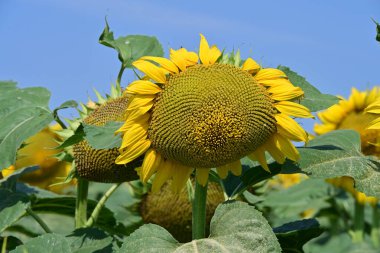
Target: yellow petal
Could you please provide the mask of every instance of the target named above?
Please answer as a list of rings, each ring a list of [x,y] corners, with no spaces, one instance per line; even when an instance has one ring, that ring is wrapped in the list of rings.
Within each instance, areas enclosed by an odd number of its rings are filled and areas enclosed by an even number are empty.
[[[208,180],[209,174],[210,169],[206,169],[202,168],[200,169],[196,169],[196,178],[198,183],[203,186],[206,186]]]
[[[216,46],[212,46],[209,52],[209,63],[212,64],[213,64],[218,60],[222,53],[221,52]]]
[[[280,112],[285,114],[291,116],[302,118],[314,118],[309,109],[306,107],[297,103],[292,102],[288,101],[279,101],[279,102],[275,104],[275,106]]]
[[[286,157],[276,145],[276,143],[273,137],[271,137],[263,144],[263,148],[269,152],[273,159],[275,159],[279,164],[283,164],[285,161]]]
[[[365,104],[366,105],[368,106],[369,105],[376,101],[378,99],[380,99],[380,91],[379,87],[374,87],[371,91],[367,92],[367,94]]]
[[[263,68],[265,69],[260,69],[258,73],[253,77],[259,82],[263,80],[271,79],[286,78],[287,78],[286,74],[282,71],[277,69],[271,68]]]
[[[141,124],[148,123],[150,116],[150,114],[142,111],[140,111],[141,109],[141,108],[138,110],[130,112],[132,113],[128,115],[127,119],[121,127],[116,131],[115,130],[115,135],[119,133],[124,133],[128,131],[134,124]]]
[[[342,104],[346,102],[347,101],[343,101],[343,100],[338,103],[340,104],[336,104],[330,107],[325,111],[317,114],[319,119],[324,123],[330,123],[339,124],[342,122],[343,118],[345,118],[347,114],[347,107]]]
[[[294,87],[294,85],[286,78],[277,78],[273,79],[264,79],[258,80],[258,83],[264,85],[262,86],[271,87],[285,87],[285,89],[289,88],[293,89]]]
[[[376,114],[380,114],[380,99],[377,100],[373,102],[368,106],[367,107],[366,109],[365,107],[365,112],[370,113]]]
[[[120,149],[129,148],[127,147],[132,146],[136,143],[147,138],[148,123],[146,122],[143,124],[135,124],[130,127],[125,133],[123,136],[122,145],[121,143]]]
[[[326,123],[324,124],[315,124],[314,127],[314,132],[319,135],[321,135],[334,130],[336,129],[336,125],[334,124],[330,124]]]
[[[201,41],[200,39],[199,53],[199,57],[201,61],[202,64],[207,66],[208,65],[210,64],[210,48],[208,43],[205,37],[201,34],[200,33]]]
[[[294,120],[288,116],[287,116],[283,114],[276,114],[275,117],[278,125],[277,128],[278,132],[282,135],[292,140],[297,141],[302,141],[307,142],[308,140],[306,131]]]
[[[302,89],[298,87],[287,87],[277,86],[279,87],[273,86],[275,87],[271,87],[266,91],[272,94],[271,97],[273,100],[282,101],[287,100],[291,100],[300,97],[304,95],[304,93]]]
[[[173,192],[177,193],[181,192],[181,191],[186,184],[186,183],[190,176],[193,171],[193,168],[182,165],[178,163],[175,163],[174,167],[173,171],[174,170],[173,176],[172,187]]]
[[[238,160],[229,164],[230,170],[231,171],[233,175],[238,176],[240,176],[242,172],[242,166],[240,160]]]
[[[248,155],[248,156],[251,160],[258,161],[263,168],[268,172],[270,172],[270,170],[267,164],[265,155],[265,151],[260,147],[259,148],[255,150],[252,154]]]
[[[161,65],[160,66],[164,68],[170,72],[173,73],[179,73],[179,71],[177,67],[173,62],[168,59],[161,57],[145,56],[139,59],[145,60],[149,60],[157,63]]]
[[[149,149],[146,153],[144,159],[141,169],[141,173],[140,177],[142,182],[145,183],[149,180],[149,179],[157,170],[161,162],[161,155],[158,153],[157,153],[155,149]]]
[[[115,162],[117,164],[126,164],[132,161],[143,154],[150,147],[151,143],[149,140],[142,140],[138,142],[126,149],[121,151],[121,153],[117,158]]]
[[[147,61],[142,60],[138,60],[134,62],[133,61],[132,65],[139,70],[144,73],[148,76],[155,81],[159,83],[166,83],[166,75],[165,71],[161,68]]]
[[[354,103],[355,107],[355,108],[360,110],[364,108],[365,101],[366,97],[366,93],[364,92],[359,92],[356,88],[352,88],[351,95],[349,99],[350,100]]]
[[[285,154],[286,157],[293,161],[297,161],[299,158],[299,153],[298,151],[290,141],[285,137],[279,134],[275,134],[274,137],[277,146],[281,151],[281,152]]]
[[[188,66],[192,66],[196,64],[198,62],[198,58],[197,54],[193,52],[188,52],[185,48],[181,48],[177,50],[170,49],[170,58],[172,62],[176,64],[181,71],[185,71]]]
[[[137,80],[128,85],[128,86],[126,89],[125,94],[132,94],[147,95],[151,95],[156,94],[162,91],[162,89],[157,85],[149,81],[143,80]]]
[[[140,95],[136,95],[138,96],[133,96],[130,100],[127,106],[127,111],[130,111],[138,109],[142,107],[150,105],[153,106],[153,101],[154,103],[155,96],[145,95],[147,96]]]
[[[166,161],[161,161],[161,162],[158,168],[157,167],[157,172],[153,181],[152,188],[152,192],[158,192],[164,183],[173,176],[174,171],[173,162],[169,160],[164,160]]]
[[[218,174],[221,179],[225,179],[228,175],[229,168],[225,165],[223,166],[217,167],[216,169]]]
[[[380,129],[380,118],[378,118],[376,119],[371,122],[370,123],[368,128],[366,129]]]
[[[253,73],[255,73],[261,69],[259,68],[261,68],[259,64],[251,58],[247,58],[243,64],[242,66],[242,70],[245,70],[252,74]]]

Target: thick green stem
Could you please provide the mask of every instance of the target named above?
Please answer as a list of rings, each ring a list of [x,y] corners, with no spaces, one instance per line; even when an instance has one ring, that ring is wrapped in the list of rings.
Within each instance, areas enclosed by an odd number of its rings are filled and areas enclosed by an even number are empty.
[[[373,243],[376,248],[379,248],[380,246],[380,213],[379,209],[377,205],[373,205],[372,214],[372,221],[371,238]]]
[[[99,215],[101,210],[109,198],[121,184],[121,183],[113,185],[106,193],[105,193],[96,206],[86,224],[86,227],[91,227],[96,221]]]
[[[80,228],[85,226],[87,221],[87,203],[88,191],[89,183],[86,179],[78,178],[77,183],[77,197],[76,201],[75,220],[75,228]]]
[[[43,229],[46,233],[52,233],[52,232],[45,222],[34,212],[33,212],[31,208],[27,208],[26,211],[29,215],[35,219],[38,224],[39,222],[39,224]]]
[[[116,85],[119,89],[121,86],[121,80],[123,73],[125,69],[122,63],[121,66],[121,67],[118,74],[116,82]]]
[[[354,230],[352,235],[352,239],[354,243],[359,243],[363,241],[364,231],[364,212],[365,206],[357,201],[355,201],[354,220]]]
[[[193,240],[205,238],[206,228],[206,212],[207,190],[207,184],[204,186],[200,185],[196,179],[195,186],[194,199],[192,205],[192,236]]]
[[[6,253],[7,252],[6,247],[7,249],[7,241],[8,237],[4,237],[2,247],[1,253]]]

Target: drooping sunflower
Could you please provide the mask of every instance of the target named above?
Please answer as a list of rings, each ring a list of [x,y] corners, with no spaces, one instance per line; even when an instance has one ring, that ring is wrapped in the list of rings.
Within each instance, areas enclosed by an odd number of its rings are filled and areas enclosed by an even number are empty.
[[[26,174],[21,177],[22,181],[38,187],[60,193],[70,185],[53,185],[60,182],[67,176],[71,169],[71,163],[63,161],[59,161],[59,159],[54,156],[63,151],[55,148],[61,140],[59,135],[54,132],[62,128],[57,124],[45,128],[25,141],[24,146],[18,150],[15,164],[1,171],[3,176],[6,177],[15,172],[16,170],[31,166],[37,165],[41,168],[33,172]]]
[[[361,92],[354,88],[353,88],[350,96],[347,100],[343,98],[336,104],[324,111],[318,114],[318,118],[321,120],[322,124],[315,124],[314,131],[320,135],[334,130],[343,129],[351,129],[360,133],[361,141],[361,150],[364,155],[372,155],[380,157],[380,129],[368,128],[378,116],[369,112],[374,112],[376,103],[380,98],[380,91],[379,87],[374,87],[373,89]],[[348,177],[340,177],[342,178],[327,179],[328,182],[352,194],[357,201],[362,204],[368,203],[372,204],[377,203],[377,199],[371,196],[367,196],[363,193],[359,192],[354,189],[354,182],[352,178]]]
[[[210,47],[205,37],[201,35],[199,53],[191,52],[183,48],[176,50],[170,49],[170,59],[146,56],[139,59],[133,63],[134,67],[146,75],[141,79],[130,83],[124,93],[130,100],[127,110],[127,118],[124,124],[116,133],[121,133],[123,137],[119,156],[115,162],[119,164],[126,164],[145,154],[140,173],[141,181],[146,182],[156,172],[151,190],[156,191],[169,179],[173,179],[172,190],[179,192],[195,168],[198,183],[205,185],[211,168],[216,168],[218,173],[222,178],[226,177],[229,171],[236,175],[240,175],[242,170],[240,159],[245,156],[258,161],[264,169],[269,171],[265,156],[266,150],[278,163],[283,163],[286,158],[295,161],[299,158],[299,154],[291,141],[307,141],[308,135],[292,117],[308,118],[312,116],[309,110],[295,101],[304,95],[302,89],[293,85],[281,70],[262,67],[249,57],[241,66],[220,63],[222,52],[215,46]]]
[[[318,117],[322,124],[315,124],[314,131],[320,135],[334,130],[343,129],[350,129],[355,130],[360,133],[361,139],[361,149],[364,154],[380,156],[380,147],[376,144],[380,144],[380,130],[374,129],[368,129],[370,123],[374,121],[378,116],[372,113],[367,112],[375,107],[375,102],[380,99],[380,91],[379,87],[374,87],[373,89],[361,92],[354,88],[353,88],[350,96],[347,100],[343,98],[336,104],[324,111],[318,114]]]

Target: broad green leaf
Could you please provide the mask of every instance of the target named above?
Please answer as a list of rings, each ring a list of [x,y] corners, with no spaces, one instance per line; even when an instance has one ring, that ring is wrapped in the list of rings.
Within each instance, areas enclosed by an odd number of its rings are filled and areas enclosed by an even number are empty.
[[[304,92],[304,97],[300,103],[308,108],[313,112],[319,111],[327,108],[337,103],[338,103],[339,99],[335,96],[327,94],[323,94],[317,89],[308,82],[307,83],[306,79],[290,69],[290,68],[283,66],[279,66],[278,69],[282,70],[288,77],[292,84],[296,86],[301,87]]]
[[[380,197],[380,169],[379,162],[374,161],[374,158],[364,156],[360,151],[360,139],[359,135],[356,131],[348,130],[337,130],[317,137],[309,142],[306,147],[298,148],[301,158],[297,164],[285,164],[285,166],[292,168],[297,167],[308,174],[310,177],[321,178],[325,179],[346,176],[352,177],[355,181],[355,185],[356,189],[370,196]]]
[[[124,243],[119,252],[150,252],[154,253],[159,252],[177,252],[239,252],[281,252],[280,246],[270,226],[263,216],[253,207],[241,202],[233,202],[219,205],[215,212],[215,214],[211,221],[210,234],[208,238],[197,240],[183,244],[178,243],[166,230],[156,225],[149,224],[141,227],[123,241]]]
[[[0,159],[0,171],[15,163],[17,150],[25,140],[38,132],[48,125],[53,119],[52,114],[48,107],[50,96],[50,92],[46,89],[41,87],[37,87],[21,89],[16,88],[14,83],[6,82],[0,82],[0,116],[1,120],[0,125],[0,154],[2,155],[2,159]]]
[[[80,141],[84,140],[85,135],[84,128],[83,124],[80,124],[76,129],[74,132],[74,134],[69,137],[62,143],[57,147],[55,148],[58,149],[62,149],[73,145],[80,142]]]
[[[4,231],[8,227],[10,226],[23,216],[26,212],[26,208],[30,206],[29,200],[27,195],[20,193],[16,193],[6,189],[0,189],[0,233]]]
[[[85,138],[91,146],[95,149],[110,149],[120,147],[122,139],[119,135],[115,135],[115,131],[120,128],[123,124],[123,122],[108,122],[103,126],[99,126],[84,124],[82,125],[84,126]]]
[[[104,45],[115,49],[118,53],[119,60],[123,63],[123,68],[132,68],[132,62],[138,59],[143,56],[163,56],[164,53],[161,45],[156,37],[147,36],[141,35],[129,35],[124,37],[114,38],[113,32],[110,31],[108,24],[106,20],[106,26],[101,35],[99,39],[99,42]]]
[[[7,177],[2,179],[0,179],[0,188],[9,190],[13,192],[17,192],[18,190],[18,180],[21,176],[35,171],[39,169],[39,167],[37,166],[30,166],[32,167],[28,167],[21,169],[17,170]]]
[[[13,253],[26,253],[24,252],[31,253],[71,253],[72,251],[70,247],[70,245],[68,241],[63,235],[57,234],[45,234],[43,235],[32,239],[27,242],[23,245],[16,247],[16,249],[10,252]]]
[[[66,101],[63,103],[58,107],[53,110],[53,111],[55,114],[58,110],[70,108],[75,108],[79,105],[78,104],[76,101],[72,100],[67,100],[69,101]]]
[[[299,252],[299,253],[303,252],[303,245],[312,239],[317,237],[321,235],[323,231],[320,226],[317,220],[313,219],[306,219],[302,220],[293,222],[285,224],[279,227],[273,229],[278,239],[282,249],[282,252],[286,253],[289,252]]]
[[[282,189],[277,191],[274,190],[269,192],[265,195],[264,201],[260,203],[260,207],[265,208],[263,207],[270,208],[272,213],[281,218],[295,218],[300,216],[304,211],[312,209],[315,213],[321,209],[330,206],[327,202],[329,197],[328,193],[330,189],[330,185],[323,180],[319,179],[307,179],[299,183],[286,189]]]
[[[67,239],[69,242],[73,253],[85,253],[102,252],[106,253],[108,252],[112,253],[112,244],[113,238],[109,236],[101,230],[94,228],[82,228],[76,230],[67,236]]]

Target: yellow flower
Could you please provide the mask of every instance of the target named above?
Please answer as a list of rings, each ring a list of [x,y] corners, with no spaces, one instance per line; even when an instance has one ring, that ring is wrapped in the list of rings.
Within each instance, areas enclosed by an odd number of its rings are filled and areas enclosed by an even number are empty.
[[[375,112],[380,113],[375,110],[375,104],[380,98],[380,91],[379,87],[375,87],[371,90],[361,92],[354,88],[352,89],[352,93],[348,100],[342,98],[339,103],[332,106],[325,111],[318,114],[318,118],[321,120],[322,124],[315,124],[314,131],[318,134],[323,134],[333,130],[344,129],[350,129],[355,130],[360,133],[361,139],[361,150],[366,155],[374,155],[380,158],[380,129],[368,128],[372,122],[377,118],[376,114],[372,114],[367,112]],[[368,197],[363,193],[359,192],[354,189],[354,182],[352,178],[348,177],[343,177],[341,178],[329,179],[327,181],[349,192],[361,203],[376,203],[377,199],[373,197]]]
[[[295,162],[300,156],[291,141],[307,141],[308,137],[306,133],[292,117],[308,118],[313,116],[307,108],[293,101],[303,96],[302,88],[293,86],[284,73],[278,69],[262,68],[252,59],[248,58],[241,67],[218,63],[222,53],[216,46],[210,46],[202,34],[198,55],[183,48],[176,50],[170,49],[170,59],[146,56],[134,62],[133,66],[145,74],[143,79],[132,82],[123,93],[131,98],[127,110],[127,118],[124,124],[117,132],[124,136],[120,150],[121,154],[115,162],[119,164],[126,164],[145,154],[140,174],[141,179],[144,183],[156,172],[152,188],[155,192],[169,179],[173,180],[172,187],[174,191],[179,192],[195,168],[198,182],[204,186],[207,182],[210,169],[215,167],[222,178],[226,177],[229,171],[236,175],[240,175],[242,170],[240,160],[243,156],[259,161],[263,168],[269,171],[264,153],[268,151],[277,162],[283,163],[287,157]]]
[[[294,173],[292,174],[279,174],[272,178],[269,182],[269,186],[275,188],[279,188],[286,189],[301,182],[303,180],[308,178],[305,174],[299,173]]]
[[[377,145],[380,144],[380,130],[376,129],[367,129],[369,126],[378,116],[367,111],[374,112],[375,102],[380,100],[380,91],[379,87],[375,87],[371,90],[360,92],[354,88],[352,89],[352,93],[348,100],[342,98],[339,103],[332,106],[323,112],[319,113],[318,116],[322,123],[323,124],[315,124],[314,131],[320,135],[334,130],[343,129],[350,129],[355,130],[361,134],[361,140],[362,152],[367,155],[373,155],[380,156],[380,147]]]
[[[57,192],[61,192],[68,185],[60,185],[50,186],[61,181],[66,177],[71,169],[71,163],[60,161],[53,156],[63,151],[62,150],[52,149],[57,146],[60,139],[58,135],[54,131],[62,129],[58,124],[53,126],[47,127],[25,141],[25,146],[18,150],[17,155],[17,159],[14,165],[2,170],[2,174],[5,178],[17,170],[27,167],[37,165],[41,168],[21,177],[21,180],[31,185]]]

